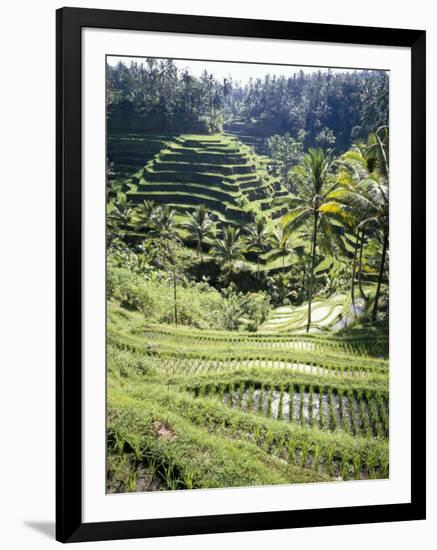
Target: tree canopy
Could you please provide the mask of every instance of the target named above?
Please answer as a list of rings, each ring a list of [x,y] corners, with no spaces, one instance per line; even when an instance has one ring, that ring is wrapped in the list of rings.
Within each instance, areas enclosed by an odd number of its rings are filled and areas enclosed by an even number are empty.
[[[176,131],[209,132],[220,131],[226,123],[238,118],[240,122],[249,126],[252,132],[265,136],[289,134],[291,138],[302,143],[305,148],[312,147],[333,148],[338,152],[345,152],[355,141],[364,140],[379,127],[388,124],[388,75],[382,71],[357,71],[334,72],[328,69],[311,73],[297,72],[291,77],[268,75],[263,78],[255,78],[244,84],[230,78],[218,79],[206,71],[199,77],[191,74],[189,70],[182,70],[170,59],[147,58],[143,63],[133,62],[129,65],[122,63],[107,67],[107,111],[109,128],[122,129],[127,125],[132,125],[131,129]]]

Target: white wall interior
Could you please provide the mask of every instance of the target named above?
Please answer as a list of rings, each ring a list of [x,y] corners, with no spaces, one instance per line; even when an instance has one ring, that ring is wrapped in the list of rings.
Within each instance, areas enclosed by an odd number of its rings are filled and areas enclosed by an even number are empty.
[[[2,156],[1,263],[1,353],[0,413],[2,432],[0,459],[1,488],[0,495],[0,546],[9,550],[28,548],[39,550],[54,548],[54,494],[55,324],[55,9],[64,5],[54,0],[39,3],[23,0],[5,4],[2,8],[0,109],[0,135]],[[224,0],[215,3],[198,0],[148,2],[137,0],[108,0],[104,2],[75,0],[72,5],[82,7],[121,9],[341,24],[415,28],[425,28],[428,33],[428,152],[437,148],[436,134],[431,135],[437,109],[432,99],[437,96],[436,60],[437,46],[437,20],[433,15],[433,4],[425,0],[417,0],[414,4],[368,0],[365,5],[352,4],[346,0],[295,2],[253,0],[249,3]],[[341,549],[353,546],[354,550],[391,547],[401,550],[415,547],[419,541],[425,549],[433,545],[425,542],[437,534],[437,516],[436,479],[429,466],[428,478],[429,495],[428,518],[427,522],[415,522],[183,537],[146,541],[149,549],[179,548],[185,549],[250,547],[254,550],[268,547]],[[432,242],[437,230],[436,216],[428,216],[428,311],[433,312],[437,307],[436,295],[430,283],[437,275],[435,247]],[[428,399],[429,465],[436,457],[436,438],[431,439],[431,427],[437,424],[437,400]],[[144,548],[145,541],[98,542],[102,548]],[[428,397],[437,389],[436,375],[428,368]],[[429,185],[428,206],[437,202],[436,186]],[[436,358],[436,344],[429,338],[428,367],[432,366],[431,353]],[[436,333],[437,323],[428,315],[428,335]]]

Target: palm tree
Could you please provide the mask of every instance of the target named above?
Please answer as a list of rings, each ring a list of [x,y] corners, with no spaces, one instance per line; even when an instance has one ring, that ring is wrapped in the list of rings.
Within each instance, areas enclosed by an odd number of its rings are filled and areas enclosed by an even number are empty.
[[[164,206],[156,207],[154,218],[153,228],[152,228],[151,232],[166,242],[169,240],[178,240],[179,238],[175,221],[174,217],[176,212],[170,206],[166,205]]]
[[[269,241],[269,237],[266,219],[261,216],[256,218],[254,223],[247,227],[247,232],[246,241],[247,245],[247,249],[256,253],[257,263],[257,280],[259,285],[260,273],[260,256],[265,249]]]
[[[133,203],[130,201],[128,201],[125,193],[118,193],[116,201],[112,204],[112,208],[109,209],[107,217],[109,222],[115,229],[117,231],[121,229],[125,236],[127,235],[127,231],[129,223],[131,220],[133,212]]]
[[[331,193],[331,198],[338,202],[353,208],[360,218],[356,226],[356,241],[355,258],[359,241],[359,283],[361,288],[362,257],[366,231],[372,229],[381,234],[382,248],[380,263],[378,273],[378,280],[372,312],[372,321],[376,319],[384,269],[388,247],[389,219],[389,200],[388,177],[389,172],[388,149],[388,131],[387,127],[382,127],[374,134],[370,134],[366,147],[356,147],[344,155],[343,159],[348,169],[349,176],[341,177],[341,186]]]
[[[214,245],[214,254],[219,260],[222,265],[222,269],[226,270],[230,281],[234,271],[236,261],[244,259],[243,250],[243,243],[240,237],[240,230],[233,226],[226,226],[222,233],[222,237],[215,240]]]
[[[155,220],[155,216],[157,211],[157,206],[154,200],[150,200],[148,201],[144,201],[136,208],[135,212],[136,218],[135,229],[138,231],[146,231],[150,230],[153,226]]]
[[[381,126],[376,132],[369,135],[367,146],[365,150],[369,171],[379,175],[388,185],[389,175],[389,130],[387,126]]]
[[[356,318],[355,293],[355,282],[357,270],[357,263],[359,266],[358,271],[361,275],[362,257],[364,242],[364,236],[365,232],[363,224],[365,224],[366,213],[361,208],[355,208],[347,201],[343,201],[344,193],[344,189],[348,189],[352,194],[356,191],[362,180],[367,176],[367,172],[363,166],[361,151],[359,147],[356,146],[342,156],[341,161],[340,170],[337,179],[339,187],[331,192],[329,196],[330,200],[323,205],[323,210],[325,213],[329,211],[332,216],[336,216],[342,224],[349,232],[355,240],[352,265],[351,282],[351,300],[353,312]],[[366,299],[361,286],[361,277],[359,277],[359,287],[363,298]]]
[[[202,247],[203,243],[215,237],[216,231],[215,224],[211,216],[208,212],[205,205],[201,204],[196,207],[192,213],[187,213],[188,216],[188,220],[184,226],[187,230],[190,238],[197,242],[197,255],[200,256],[201,261],[203,264],[203,249]]]
[[[177,259],[177,254],[176,245],[180,239],[174,217],[176,212],[170,206],[166,205],[156,209],[152,233],[157,235],[164,242],[166,253],[166,262],[169,266],[171,273],[172,271],[173,291],[174,320],[176,327],[178,324],[177,291],[177,281],[179,265]]]
[[[274,230],[271,236],[271,244],[274,250],[270,257],[270,259],[282,258],[282,271],[285,267],[285,258],[293,252],[292,241],[291,236],[285,234],[282,226],[278,225]]]
[[[368,164],[369,168],[375,176],[376,185],[369,189],[371,196],[375,202],[376,210],[375,214],[382,232],[382,250],[377,287],[372,314],[372,320],[376,321],[380,293],[388,245],[389,227],[389,131],[387,126],[383,126],[374,133],[369,136],[366,152],[368,160]]]
[[[285,236],[289,236],[298,228],[309,222],[312,226],[311,239],[311,262],[308,289],[308,310],[306,331],[309,331],[311,324],[311,308],[313,295],[314,277],[314,271],[316,264],[316,255],[319,233],[324,236],[324,246],[331,246],[330,242],[336,242],[340,247],[344,246],[338,233],[331,223],[330,218],[338,216],[328,209],[324,210],[324,205],[330,201],[330,195],[338,184],[330,176],[329,172],[332,165],[331,158],[320,148],[310,148],[303,158],[304,179],[302,188],[300,192],[301,197],[295,197],[291,200],[297,205],[280,219]]]

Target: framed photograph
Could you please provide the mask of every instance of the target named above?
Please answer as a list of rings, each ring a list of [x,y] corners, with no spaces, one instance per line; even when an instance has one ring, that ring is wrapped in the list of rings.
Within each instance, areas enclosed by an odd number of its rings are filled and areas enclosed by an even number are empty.
[[[67,542],[425,519],[425,31],[65,8],[57,11],[57,540]]]

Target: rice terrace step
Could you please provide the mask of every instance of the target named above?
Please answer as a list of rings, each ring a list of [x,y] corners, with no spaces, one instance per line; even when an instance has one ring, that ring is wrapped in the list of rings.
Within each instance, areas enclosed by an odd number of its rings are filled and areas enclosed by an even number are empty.
[[[203,199],[211,206],[213,200],[222,199],[222,204],[217,208],[223,215],[230,206],[241,213],[240,218],[245,217],[239,203],[245,197],[250,201],[255,198],[267,201],[260,203],[261,208],[266,211],[272,208],[272,201],[278,192],[280,197],[286,196],[286,192],[277,181],[272,178],[262,166],[261,161],[253,151],[236,138],[222,134],[209,137],[202,135],[180,135],[165,143],[162,148],[144,167],[139,179],[131,185],[127,195],[134,202],[151,199],[159,200],[156,194],[157,187],[150,184],[162,185],[163,191],[166,185],[173,184],[178,186],[178,190],[169,191],[173,204],[201,204]],[[233,195],[218,197],[212,186],[226,185]],[[272,187],[278,189],[271,195],[267,195],[267,191]],[[192,184],[197,185],[196,193],[192,193]],[[184,195],[190,196],[190,200],[184,200]]]

